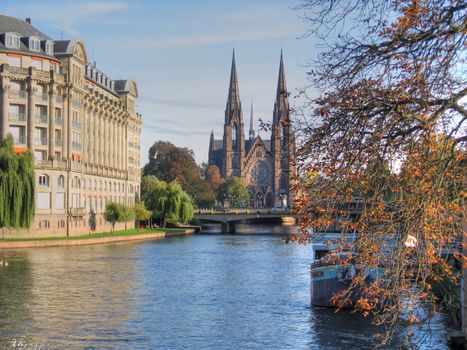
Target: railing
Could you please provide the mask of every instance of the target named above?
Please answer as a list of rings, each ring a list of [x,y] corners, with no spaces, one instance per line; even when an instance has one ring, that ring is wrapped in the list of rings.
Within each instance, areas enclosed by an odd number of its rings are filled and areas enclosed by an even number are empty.
[[[69,214],[73,216],[84,216],[86,213],[86,208],[82,207],[78,208],[70,208],[69,210]]]
[[[81,124],[78,122],[72,122],[72,124],[73,128],[77,129],[81,129]]]
[[[55,101],[58,103],[62,103],[63,101],[63,97],[58,95],[56,96],[55,97]]]
[[[76,142],[72,142],[72,148],[75,150],[80,151],[81,149],[81,144]]]
[[[55,120],[56,125],[63,125],[63,118],[59,117],[56,117]]]
[[[26,121],[26,114],[22,112],[9,112],[9,118],[7,119],[14,121]]]
[[[36,138],[35,141],[36,141],[36,145],[47,145],[48,143],[48,138]]]
[[[14,140],[15,144],[26,144],[26,138],[23,134],[23,136],[15,137]]]
[[[27,98],[27,91],[25,90],[11,90],[10,92],[9,90],[8,96],[12,98],[22,99]]]
[[[17,74],[29,74],[28,69],[28,68],[15,67],[9,66],[9,72]]]
[[[42,123],[47,123],[48,121],[48,116],[46,115],[40,114],[42,115],[36,115],[36,120],[40,121]]]
[[[58,147],[62,147],[63,145],[63,140],[55,140],[55,145]]]
[[[46,79],[50,78],[50,71],[46,71],[36,70],[36,75],[43,78],[48,78]]]
[[[48,99],[48,94],[46,93],[39,93],[37,94],[35,95],[44,101],[47,101]]]
[[[51,160],[36,160],[36,165],[39,166],[43,166],[52,167],[53,164]]]

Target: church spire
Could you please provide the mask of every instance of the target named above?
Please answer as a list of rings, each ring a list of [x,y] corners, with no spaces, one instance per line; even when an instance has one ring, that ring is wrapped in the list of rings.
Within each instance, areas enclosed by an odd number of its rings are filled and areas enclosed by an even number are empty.
[[[274,121],[276,124],[280,122],[281,119],[288,119],[289,111],[288,95],[286,83],[282,48],[281,50],[280,63],[278,80],[276,97],[275,106]]]
[[[255,137],[255,132],[253,126],[253,102],[251,102],[251,108],[250,121],[249,138],[251,140],[253,140]]]
[[[238,82],[236,66],[235,57],[235,49],[233,49],[231,71],[229,88],[228,99],[226,109],[229,111],[236,110],[240,110],[241,106],[239,92]]]

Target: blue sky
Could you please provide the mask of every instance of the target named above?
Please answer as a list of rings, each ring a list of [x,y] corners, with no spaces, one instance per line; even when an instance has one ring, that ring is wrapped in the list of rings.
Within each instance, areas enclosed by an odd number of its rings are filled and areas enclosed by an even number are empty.
[[[137,81],[139,92],[138,110],[143,114],[142,148],[142,166],[147,162],[147,150],[157,140],[170,141],[177,145],[194,149],[197,162],[206,161],[210,131],[214,130],[216,138],[222,138],[224,114],[230,70],[232,47],[235,41],[236,59],[245,126],[249,127],[250,101],[253,100],[255,117],[270,120],[272,116],[281,46],[284,50],[284,60],[288,89],[292,92],[307,85],[306,66],[316,53],[316,44],[310,39],[300,38],[307,28],[293,9],[298,0],[236,0],[231,2],[210,0],[132,1],[59,1],[1,0],[0,13],[23,18],[30,17],[34,26],[54,39],[83,39],[87,48],[89,57],[95,61],[98,67],[113,79],[133,79]],[[263,131],[262,137],[269,138]]]

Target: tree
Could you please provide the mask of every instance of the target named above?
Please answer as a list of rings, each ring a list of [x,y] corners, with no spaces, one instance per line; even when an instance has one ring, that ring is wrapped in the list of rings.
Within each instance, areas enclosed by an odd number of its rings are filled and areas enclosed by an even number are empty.
[[[115,222],[126,222],[132,219],[133,215],[131,209],[127,207],[122,204],[113,202],[107,202],[104,214],[104,219],[112,224],[112,233],[114,233]]]
[[[296,202],[297,212],[303,214],[302,229],[295,239],[304,242],[310,239],[309,228],[322,226],[348,215],[345,203],[360,201],[363,212],[354,220],[341,220],[341,226],[347,232],[358,231],[358,238],[352,247],[356,264],[368,269],[384,262],[386,274],[369,286],[360,278],[354,278],[348,289],[335,298],[336,305],[343,306],[348,295],[357,289],[363,290],[363,296],[355,306],[365,315],[373,314],[375,323],[386,325],[387,331],[381,339],[382,344],[388,343],[399,320],[404,317],[411,325],[423,319],[413,306],[422,301],[435,310],[440,301],[446,305],[457,302],[451,293],[434,293],[444,282],[457,283],[460,276],[440,247],[450,247],[461,238],[465,189],[464,185],[466,141],[465,124],[467,117],[465,97],[467,91],[466,76],[461,73],[467,34],[466,3],[461,1],[431,0],[372,1],[368,0],[304,0],[297,8],[310,23],[309,35],[317,34],[327,42],[309,74],[314,87],[323,93],[317,98],[310,98],[301,111],[303,116],[299,126],[302,142],[297,153],[301,173],[318,173],[321,181],[301,182],[302,197]],[[408,247],[404,244],[410,236],[416,239],[417,247]],[[393,237],[394,246],[387,246],[388,237]]]
[[[13,138],[9,134],[0,147],[0,227],[5,228],[29,228],[35,213],[35,187],[34,164],[34,159],[31,151],[21,153],[15,152]]]
[[[220,185],[217,192],[218,200],[222,202],[228,201],[231,206],[238,207],[245,206],[249,203],[250,195],[243,179],[239,177],[233,176],[228,178],[227,178],[225,182]]]
[[[175,180],[181,184],[183,189],[189,193],[197,205],[203,207],[209,207],[214,203],[215,197],[213,192],[201,177],[200,167],[195,163],[193,151],[186,148],[177,147],[169,142],[158,141],[153,144],[149,151],[149,163],[144,166],[143,171],[145,176],[153,175],[158,179],[168,182]]]
[[[152,213],[148,210],[146,208],[144,204],[145,203],[138,203],[134,205],[132,209],[133,213],[134,216],[137,221],[137,229],[139,232],[140,221],[145,221],[150,219]]]
[[[224,181],[222,178],[220,170],[216,165],[212,165],[207,167],[206,174],[206,179],[209,184],[213,190],[215,192],[218,188]]]
[[[166,221],[181,222],[186,223],[193,218],[194,213],[194,209],[192,201],[190,197],[182,188],[178,182],[173,181],[168,184],[162,180],[157,180],[157,183],[152,190],[145,194],[144,200],[148,208],[152,211],[153,217],[159,220],[162,227],[166,227]]]

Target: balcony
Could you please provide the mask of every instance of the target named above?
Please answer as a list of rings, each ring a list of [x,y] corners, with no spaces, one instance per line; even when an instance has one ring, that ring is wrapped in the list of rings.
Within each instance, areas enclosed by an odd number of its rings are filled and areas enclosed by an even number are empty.
[[[9,72],[12,73],[16,74],[29,75],[28,68],[15,67],[11,66],[9,68]]]
[[[81,129],[81,124],[78,122],[72,122],[72,127],[75,129]]]
[[[76,142],[72,142],[72,148],[73,150],[80,151],[81,149],[81,144]]]
[[[41,115],[36,115],[36,120],[42,123],[47,123],[48,121],[48,116],[43,114],[39,114]]]
[[[25,145],[26,143],[26,137],[24,135],[20,135],[22,136],[16,137],[14,139],[14,143],[18,145]]]
[[[48,71],[36,70],[36,75],[43,78],[50,79],[51,73],[50,75],[50,71]]]
[[[59,147],[63,147],[63,140],[55,140],[55,146]]]
[[[78,208],[70,208],[69,211],[69,215],[74,216],[82,216],[86,215],[86,208],[82,207]]]
[[[35,95],[37,96],[35,97],[37,97],[43,101],[47,101],[48,99],[48,94],[46,93],[39,93]]]
[[[41,145],[45,146],[48,145],[48,138],[44,137],[46,138],[37,138],[35,139],[36,145]]]
[[[56,117],[55,120],[56,125],[63,125],[63,118],[59,117]]]
[[[19,99],[23,99],[27,98],[27,94],[28,95],[26,90],[11,90],[10,92],[9,90],[8,96],[11,98]]]
[[[37,166],[48,167],[52,167],[53,165],[52,161],[50,160],[35,160],[35,165]]]
[[[26,121],[26,114],[23,112],[9,112],[9,118],[7,118],[11,121]]]

